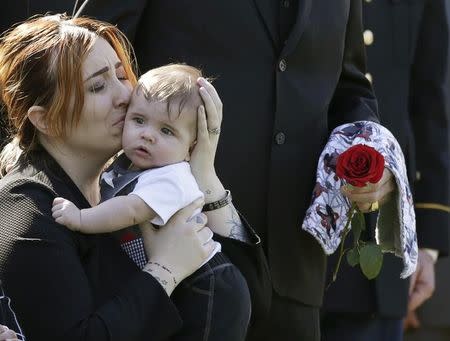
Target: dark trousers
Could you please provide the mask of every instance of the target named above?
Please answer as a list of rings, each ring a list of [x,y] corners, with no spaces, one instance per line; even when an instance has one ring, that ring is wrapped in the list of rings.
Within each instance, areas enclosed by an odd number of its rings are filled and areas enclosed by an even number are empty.
[[[267,321],[266,328],[253,331],[253,334],[248,337],[247,341],[320,341],[319,312],[319,308],[305,305],[291,299],[281,297],[274,292],[273,295],[269,321]]]
[[[372,314],[359,313],[324,313],[322,316],[321,325],[322,341],[403,341],[403,336],[402,319],[374,317]]]
[[[204,265],[193,274],[178,285],[172,296],[174,302],[178,309],[183,320],[183,327],[178,334],[171,338],[171,341],[241,341],[245,340],[251,313],[251,305],[250,296],[246,281],[240,272],[228,259],[223,253],[217,253],[208,263]]]

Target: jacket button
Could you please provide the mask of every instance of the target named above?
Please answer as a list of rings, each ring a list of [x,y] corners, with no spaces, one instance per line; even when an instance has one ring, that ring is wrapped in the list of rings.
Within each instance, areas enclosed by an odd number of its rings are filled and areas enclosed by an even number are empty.
[[[370,30],[366,30],[363,32],[363,36],[364,44],[367,46],[369,46],[373,44],[374,40],[374,35],[372,31]]]
[[[285,59],[281,59],[278,66],[279,66],[279,70],[283,72],[286,70],[287,66],[286,60]]]
[[[290,1],[288,0],[283,0],[282,3],[283,7],[285,8],[289,8],[290,4]]]
[[[280,132],[275,135],[275,141],[277,145],[283,145],[285,143],[286,137],[284,133],[282,132]]]
[[[365,76],[371,84],[372,82],[373,84],[373,78],[371,74],[370,73],[366,73]]]

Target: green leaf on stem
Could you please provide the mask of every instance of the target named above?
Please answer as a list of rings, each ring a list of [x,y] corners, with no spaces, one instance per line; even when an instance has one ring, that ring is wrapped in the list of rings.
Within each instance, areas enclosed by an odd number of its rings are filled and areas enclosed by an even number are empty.
[[[368,279],[372,279],[376,277],[379,273],[381,269],[383,260],[383,255],[380,246],[373,243],[368,243],[360,249],[360,266],[363,273]]]
[[[358,249],[356,248],[358,247],[354,247],[354,248],[349,250],[346,255],[347,261],[350,266],[353,267],[359,264],[359,258],[360,258]]]

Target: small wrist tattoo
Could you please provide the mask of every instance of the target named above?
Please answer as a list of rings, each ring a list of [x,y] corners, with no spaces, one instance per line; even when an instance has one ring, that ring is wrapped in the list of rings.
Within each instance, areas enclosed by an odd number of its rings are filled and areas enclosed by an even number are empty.
[[[170,274],[171,275],[175,286],[178,284],[175,278],[172,273],[172,271],[165,266],[157,262],[152,262],[150,261],[146,264],[150,265],[154,265],[164,270]],[[157,279],[163,284],[161,280],[155,276],[153,276]],[[153,272],[152,269],[146,269],[150,272]],[[167,281],[163,281],[165,282],[165,285],[167,285]]]

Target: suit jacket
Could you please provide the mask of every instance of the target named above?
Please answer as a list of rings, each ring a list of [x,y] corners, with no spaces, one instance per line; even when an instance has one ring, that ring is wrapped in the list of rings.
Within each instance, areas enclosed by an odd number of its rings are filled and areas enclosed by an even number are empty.
[[[299,0],[295,24],[286,40],[279,37],[277,17],[271,5],[280,3],[267,0],[201,0],[193,2],[188,0],[123,1],[99,0],[90,2],[86,9],[87,14],[115,22],[126,32],[134,44],[141,71],[177,60],[203,68],[205,74],[216,78],[214,83],[224,103],[224,117],[221,140],[217,155],[216,168],[225,185],[232,190],[234,201],[262,237],[265,244],[275,290],[279,295],[318,307],[322,302],[325,268],[325,255],[315,239],[301,230],[301,224],[312,194],[317,160],[331,129],[340,124],[357,120],[377,120],[376,103],[370,84],[364,76],[365,66],[361,28],[361,1]]]
[[[391,130],[400,143],[406,158],[411,183],[415,189],[417,228],[419,247],[437,248],[443,256],[448,252],[449,202],[449,183],[448,176],[450,155],[448,146],[449,92],[448,74],[449,70],[449,24],[447,12],[450,3],[446,0],[422,0],[418,1],[390,0],[379,0],[365,3],[363,9],[364,35],[367,48],[368,68],[378,100],[382,124]],[[393,256],[385,254],[383,268],[377,279],[373,281],[366,280],[358,268],[354,269],[344,266],[336,284],[326,293],[325,306],[326,311],[343,312],[376,312],[382,316],[401,318],[406,314],[409,280],[400,280],[401,261]],[[374,226],[373,216],[370,224]]]

